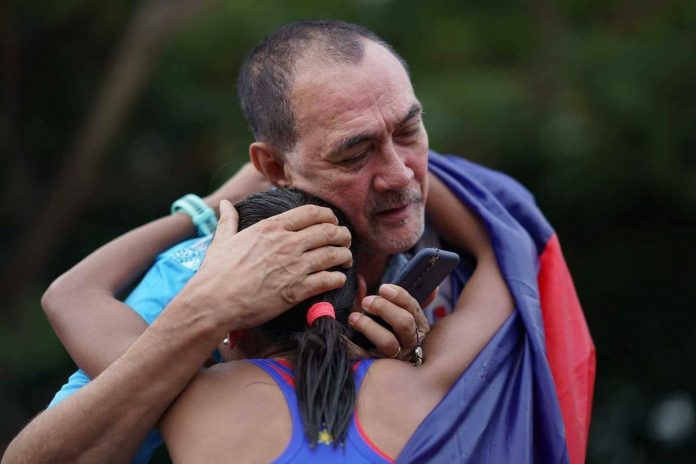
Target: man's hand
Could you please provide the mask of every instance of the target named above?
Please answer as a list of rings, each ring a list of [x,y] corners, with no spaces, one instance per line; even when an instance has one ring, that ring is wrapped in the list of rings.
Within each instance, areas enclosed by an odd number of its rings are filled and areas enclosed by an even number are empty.
[[[312,205],[305,205],[259,222],[237,234],[238,216],[233,206],[227,200],[220,203],[221,216],[216,233],[200,269],[176,299],[190,302],[203,311],[208,309],[216,313],[216,321],[225,329],[243,329],[258,326],[298,303],[314,295],[342,286],[345,282],[345,274],[325,270],[336,266],[353,264],[350,250],[351,236],[346,227],[338,226],[336,217],[330,209]]]
[[[392,329],[387,329],[369,317],[359,312],[352,313],[349,318],[349,322],[354,329],[361,333],[373,343],[380,354],[385,357],[412,361],[414,352],[430,329],[428,322],[418,302],[405,290],[397,285],[389,284],[383,284],[379,289],[379,295],[372,295],[364,297],[364,280],[360,286],[362,291],[361,295],[362,308],[371,315],[380,316]],[[429,300],[435,296],[435,291]]]

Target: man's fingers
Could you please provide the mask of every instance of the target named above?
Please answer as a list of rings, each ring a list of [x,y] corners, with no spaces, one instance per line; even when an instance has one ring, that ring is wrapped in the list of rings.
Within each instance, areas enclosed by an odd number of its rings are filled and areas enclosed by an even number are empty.
[[[369,313],[380,317],[391,327],[392,335],[401,348],[399,359],[409,359],[418,344],[429,330],[429,324],[420,306],[413,297],[401,287],[389,284],[380,286],[379,296],[369,296],[363,299],[363,306]],[[371,324],[363,321],[363,325],[370,333],[364,333],[378,348],[385,356],[392,356],[396,351],[384,351],[391,349],[390,342],[380,330],[370,328]],[[385,348],[380,348],[379,342],[385,344]],[[374,323],[382,329],[386,330],[378,324]],[[382,338],[372,339],[373,336]]]
[[[415,322],[418,332],[423,336],[428,333],[430,329],[428,321],[421,307],[411,295],[404,289],[396,285],[390,284],[383,284],[379,290],[380,295],[388,299],[398,306],[398,307],[406,309],[412,316]],[[432,296],[436,295],[436,291]],[[427,304],[422,305],[427,307]]]
[[[401,345],[395,334],[383,327],[368,316],[357,312],[350,313],[348,320],[353,329],[362,334],[374,344],[377,350],[386,357],[391,357],[400,354]]]
[[[309,274],[329,269],[337,266],[350,267],[353,261],[352,253],[348,247],[325,246],[320,248],[315,249],[305,252],[302,257],[306,267],[306,273]]]
[[[326,223],[337,224],[338,220],[333,212],[330,208],[322,207],[314,205],[303,205],[275,216],[276,220],[281,221],[285,229],[289,231],[298,231],[306,228],[312,225]]]
[[[230,201],[222,199],[219,205],[220,215],[216,231],[217,232],[225,234],[235,234],[238,230],[239,215]]]
[[[297,232],[297,239],[300,243],[301,249],[304,251],[328,245],[350,247],[352,239],[350,232],[347,227],[337,225],[324,222],[319,224],[313,224]]]
[[[296,304],[318,294],[342,287],[346,281],[346,276],[342,272],[336,271],[320,271],[306,276],[295,288],[291,289],[292,294],[287,298],[292,305]]]
[[[398,341],[404,354],[408,354],[415,349],[417,342],[417,338],[416,334],[417,326],[413,315],[407,310],[380,296],[369,296],[363,300],[363,305],[369,313],[380,317],[390,326]],[[383,352],[386,356],[390,353]]]

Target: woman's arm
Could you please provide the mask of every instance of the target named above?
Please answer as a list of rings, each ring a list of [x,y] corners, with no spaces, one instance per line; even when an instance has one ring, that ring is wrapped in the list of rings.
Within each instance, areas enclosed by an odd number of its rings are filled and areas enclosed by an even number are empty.
[[[488,235],[480,220],[437,179],[431,176],[427,210],[430,220],[440,235],[455,247],[476,257],[476,268],[454,304],[454,311],[436,323],[423,341],[424,362],[419,368],[400,362],[382,359],[366,381],[358,401],[358,407],[365,430],[386,453],[397,456],[426,416],[440,403],[455,382],[505,322],[513,311],[513,301],[498,268]],[[403,289],[393,285],[382,285],[379,290],[380,296],[363,302],[372,313],[375,306],[387,307],[391,305],[413,311],[419,304]]]
[[[120,291],[146,270],[158,254],[174,244],[192,236],[195,232],[189,217],[181,213],[159,219],[125,234],[97,250],[53,282],[42,298],[42,305],[55,331],[75,362],[93,379],[118,358],[148,326],[141,317],[113,296]],[[238,201],[251,193],[271,186],[251,164],[247,163],[240,171],[205,200],[208,205],[217,209],[220,200]]]
[[[431,182],[428,214],[436,229],[449,242],[461,249],[472,254],[476,260],[475,270],[460,295],[451,314],[434,327],[424,342],[424,350],[427,356],[422,375],[445,393],[496,333],[511,314],[514,307],[514,302],[499,268],[488,234],[479,218],[474,214],[435,176],[431,176]]]
[[[455,303],[453,312],[435,325],[422,343],[426,362],[417,369],[409,369],[409,366],[397,365],[393,368],[404,376],[404,380],[414,388],[408,395],[418,395],[426,413],[439,402],[456,380],[495,334],[513,311],[513,300],[499,269],[488,235],[481,221],[435,177],[431,175],[427,210],[429,217],[439,234],[455,247],[472,255],[476,260],[475,270]],[[379,311],[378,307],[392,305],[413,310],[418,304],[406,291],[396,286],[384,285],[380,289],[380,296],[369,301],[370,311]],[[417,384],[413,382],[414,377],[418,379]]]

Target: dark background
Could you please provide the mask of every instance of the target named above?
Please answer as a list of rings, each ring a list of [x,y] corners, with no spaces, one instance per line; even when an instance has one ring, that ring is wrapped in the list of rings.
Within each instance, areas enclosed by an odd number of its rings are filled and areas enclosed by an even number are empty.
[[[310,17],[338,18],[366,25],[395,46],[410,64],[414,86],[423,106],[432,149],[461,155],[514,175],[535,194],[538,202],[559,233],[598,350],[598,371],[588,461],[594,463],[692,462],[695,451],[696,311],[696,155],[696,1],[529,0],[520,2],[402,1],[379,0],[275,2],[194,0],[89,2],[83,0],[1,1],[0,36],[2,54],[0,116],[0,252],[3,262],[0,286],[0,450],[50,399],[74,367],[42,314],[39,297],[51,281],[96,247],[137,225],[167,213],[170,202],[187,192],[205,194],[220,184],[246,160],[250,138],[235,95],[235,74],[247,50],[268,32],[289,21]]]

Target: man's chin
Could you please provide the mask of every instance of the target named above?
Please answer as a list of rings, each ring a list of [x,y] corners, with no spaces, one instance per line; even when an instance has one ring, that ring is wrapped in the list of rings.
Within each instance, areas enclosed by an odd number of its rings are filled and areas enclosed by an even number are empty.
[[[413,248],[420,239],[423,234],[424,229],[423,224],[419,227],[408,230],[396,231],[388,231],[384,230],[374,236],[372,240],[368,243],[363,242],[362,246],[370,251],[375,253],[394,254],[401,253]]]

